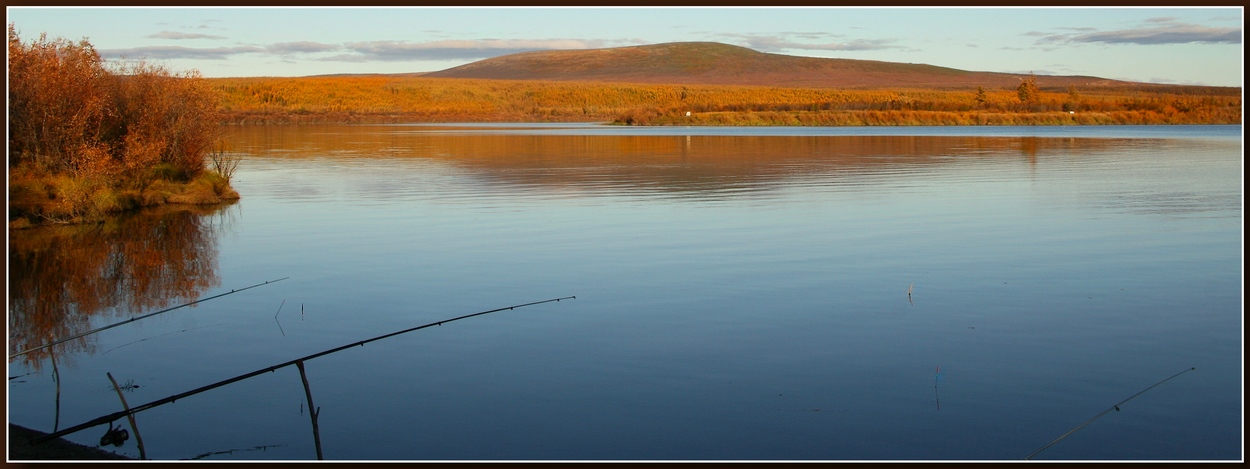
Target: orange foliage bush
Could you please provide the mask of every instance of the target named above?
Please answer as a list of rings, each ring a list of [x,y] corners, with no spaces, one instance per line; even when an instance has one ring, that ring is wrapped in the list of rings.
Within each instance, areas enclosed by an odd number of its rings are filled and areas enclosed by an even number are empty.
[[[185,182],[204,177],[206,154],[220,137],[219,96],[196,72],[174,74],[159,66],[143,63],[108,68],[92,45],[86,41],[49,40],[45,34],[27,44],[21,40],[13,24],[8,27],[9,85],[9,149],[10,217],[32,217],[50,221],[84,221],[133,204],[117,202],[118,194],[137,187],[140,192],[157,177]],[[227,187],[213,195],[238,197]]]
[[[160,67],[140,62],[123,69],[115,81],[114,102],[113,108],[117,113],[119,128],[124,127],[125,135],[122,160],[128,168],[147,168],[159,163],[166,163],[175,167],[182,175],[193,176],[203,170],[206,155],[219,136],[219,125],[216,106],[218,97],[196,72],[175,75]]]
[[[218,138],[217,96],[196,73],[174,74],[158,66],[140,63],[109,70],[91,44],[85,41],[49,40],[44,36],[25,44],[11,23],[8,30],[9,50],[9,166],[29,165],[36,169],[53,173],[66,172],[81,176],[137,176],[158,163],[171,164],[190,178],[204,169],[204,157],[211,144]]]
[[[75,43],[60,39],[50,41],[43,36],[29,45],[23,44],[18,37],[14,27],[9,25],[9,165],[30,164],[55,172],[78,170],[78,165],[93,166],[95,162],[85,160],[88,156],[99,157],[108,152],[100,138],[108,117],[108,98],[109,78],[95,49],[85,41]],[[87,154],[75,155],[85,149]]]

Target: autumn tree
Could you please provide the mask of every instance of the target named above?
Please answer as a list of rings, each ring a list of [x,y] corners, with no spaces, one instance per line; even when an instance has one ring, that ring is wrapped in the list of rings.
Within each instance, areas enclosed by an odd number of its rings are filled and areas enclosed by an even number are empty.
[[[1029,76],[1023,79],[1021,83],[1017,88],[1017,95],[1021,103],[1032,106],[1037,103],[1040,97],[1040,91],[1037,85],[1035,75],[1031,74]]]
[[[174,74],[162,67],[141,62],[109,69],[91,44],[86,41],[49,40],[45,35],[25,45],[11,23],[9,29],[9,166],[32,163],[52,172],[115,174],[119,171],[129,173],[145,170],[162,163],[171,165],[190,177],[204,169],[205,154],[218,136],[217,95],[197,73]]]

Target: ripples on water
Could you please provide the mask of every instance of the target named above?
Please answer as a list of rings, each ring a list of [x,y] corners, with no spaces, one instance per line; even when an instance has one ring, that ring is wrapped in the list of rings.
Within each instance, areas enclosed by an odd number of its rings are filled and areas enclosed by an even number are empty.
[[[162,284],[209,294],[284,276],[292,279],[100,334],[62,351],[60,399],[46,359],[10,362],[10,384],[10,422],[47,431],[116,411],[119,404],[103,373],[140,384],[127,397],[132,406],[332,347],[448,317],[546,298],[576,294],[577,300],[484,316],[354,348],[307,363],[325,454],[332,459],[1018,459],[1149,384],[1193,365],[1198,370],[1158,387],[1044,452],[1037,459],[1237,459],[1240,454],[1240,244],[1242,216],[1240,128],[1151,127],[818,129],[626,128],[560,125],[481,126],[296,126],[235,128],[232,143],[246,158],[234,181],[244,200],[181,232],[197,241],[172,243],[156,230],[136,230],[135,253],[176,249],[208,271],[159,270]],[[312,459],[315,454],[300,376],[287,368],[138,414],[149,456],[159,458]],[[101,265],[91,272],[53,274],[34,265],[67,265],[99,239],[15,235],[10,245],[10,287],[82,278],[128,279]],[[81,315],[66,328],[96,327],[135,312]],[[32,324],[11,300],[10,330]],[[16,337],[59,336],[65,330],[23,329]],[[73,436],[77,442],[98,439],[94,429]]]

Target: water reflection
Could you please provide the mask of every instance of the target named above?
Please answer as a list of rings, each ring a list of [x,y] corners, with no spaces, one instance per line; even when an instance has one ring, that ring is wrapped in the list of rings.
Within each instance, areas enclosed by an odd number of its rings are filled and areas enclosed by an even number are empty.
[[[308,377],[293,368],[224,386],[142,416],[148,453],[155,458],[313,459],[319,442],[330,459],[990,459],[1019,458],[1090,416],[1086,408],[1098,394],[1121,398],[1152,383],[1159,367],[1197,366],[1204,371],[1150,391],[1152,418],[1104,433],[1083,431],[1046,452],[1047,458],[1140,457],[1210,458],[1237,454],[1237,392],[1239,300],[1240,143],[1190,139],[1030,136],[533,135],[486,132],[429,133],[402,127],[291,126],[237,129],[234,148],[248,156],[236,179],[244,199],[219,252],[222,283],[239,284],[262,269],[293,275],[284,292],[215,317],[222,329],[110,353],[141,336],[99,335],[99,353],[81,361],[66,382],[66,410],[53,409],[50,380],[10,387],[16,423],[56,429],[55,411],[71,424],[119,410],[118,397],[101,381],[107,372],[142,383],[130,403],[147,402],[326,347],[397,329],[430,315],[555,289],[589,300],[571,311],[509,316],[401,340],[383,341],[313,364]],[[308,321],[290,321],[285,303],[309,304]],[[1187,433],[1176,439],[1159,437],[1158,427]],[[318,420],[307,414],[320,406],[331,412]]]
[[[217,238],[228,220],[223,206],[177,206],[150,210],[123,216],[98,225],[51,227],[10,232],[9,249],[9,353],[13,354],[88,331],[102,320],[132,315],[196,298],[208,289],[220,284],[217,268]],[[54,353],[64,359],[77,352],[92,352],[94,341],[91,335],[22,355],[19,359],[33,370],[39,370],[44,360]]]
[[[787,136],[753,135],[599,135],[506,133],[484,130],[476,133],[463,129],[453,133],[389,126],[286,126],[278,127],[242,127],[231,130],[235,150],[263,158],[334,160],[342,165],[359,168],[381,157],[433,163],[502,190],[590,193],[602,195],[633,194],[667,197],[723,198],[766,193],[780,188],[810,183],[826,185],[873,183],[869,176],[912,174],[937,168],[987,163],[1019,162],[1036,166],[1041,159],[1079,155],[1084,158],[1112,153],[1132,145],[1143,145],[1142,139],[1010,136],[996,137],[972,136],[826,135]],[[418,188],[404,181],[390,181],[384,177],[375,179],[364,196],[382,199],[400,197]]]

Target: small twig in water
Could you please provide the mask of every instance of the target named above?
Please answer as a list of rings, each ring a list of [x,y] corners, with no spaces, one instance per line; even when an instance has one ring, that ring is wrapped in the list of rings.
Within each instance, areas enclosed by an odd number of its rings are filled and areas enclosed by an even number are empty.
[[[283,445],[261,445],[250,448],[240,449],[233,449],[222,451],[216,451],[203,453],[188,459],[193,460],[198,460],[206,458],[213,455],[226,454],[232,454],[236,452],[256,451],[257,450],[264,451],[271,447],[275,448]]]
[[[132,391],[140,387],[140,386],[134,383],[134,379],[128,379],[125,383],[119,386],[107,386],[108,389],[115,389],[115,388],[126,391]]]
[[[284,306],[285,301],[284,299],[280,305],[280,306],[275,314],[274,318],[278,325],[283,336],[285,336],[284,330],[283,330],[281,325],[277,318],[283,306]]]
[[[144,445],[139,432],[134,414],[129,414],[127,417],[132,430],[134,431],[138,448],[140,453],[140,459],[147,460]],[[129,406],[122,392],[122,387],[118,386],[116,380],[112,377],[111,372],[107,372],[106,375],[112,384],[120,399],[124,409],[129,410]],[[127,386],[131,386],[138,387],[133,385],[133,379],[127,381]],[[120,446],[119,442],[115,445]]]

